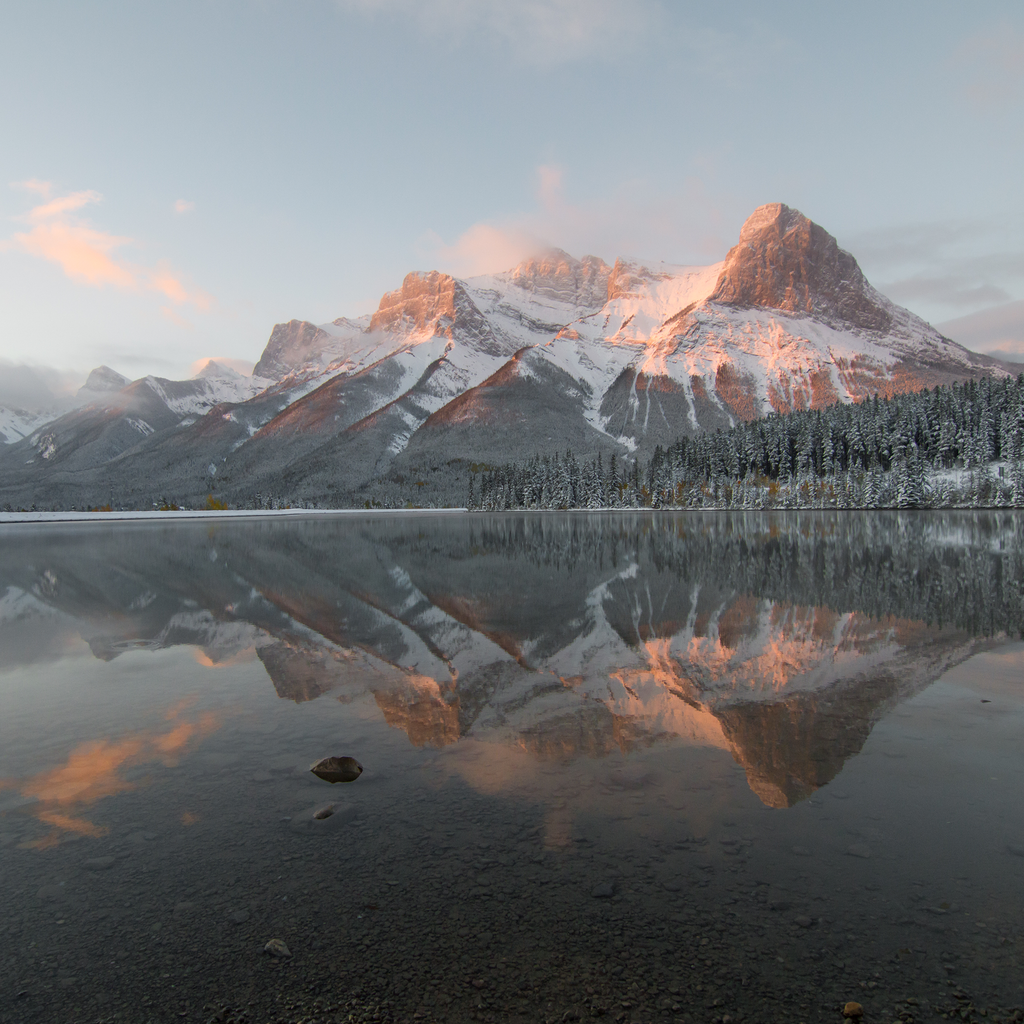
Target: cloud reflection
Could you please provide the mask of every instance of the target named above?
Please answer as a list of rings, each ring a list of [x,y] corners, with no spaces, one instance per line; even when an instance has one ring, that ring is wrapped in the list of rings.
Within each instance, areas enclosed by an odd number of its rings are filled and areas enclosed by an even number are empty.
[[[166,717],[172,724],[167,731],[141,731],[115,740],[106,738],[82,742],[71,751],[63,764],[22,780],[4,780],[3,787],[19,790],[22,796],[37,801],[30,806],[30,812],[42,822],[53,827],[54,831],[43,837],[23,844],[28,848],[47,849],[61,842],[62,833],[96,837],[107,833],[106,826],[98,825],[84,816],[85,809],[108,797],[134,789],[136,784],[124,776],[125,769],[154,760],[173,767],[181,754],[220,727],[220,717],[209,711],[186,717],[185,712],[195,699],[180,702],[168,711]]]

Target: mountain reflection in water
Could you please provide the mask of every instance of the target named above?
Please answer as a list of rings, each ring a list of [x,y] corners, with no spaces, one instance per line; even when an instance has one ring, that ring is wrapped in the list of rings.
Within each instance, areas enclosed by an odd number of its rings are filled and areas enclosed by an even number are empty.
[[[110,661],[126,650],[193,644],[204,664],[220,664],[254,649],[280,697],[301,703],[327,694],[346,702],[370,691],[386,721],[417,745],[444,746],[468,737],[504,743],[544,760],[589,757],[669,741],[725,748],[743,766],[751,789],[770,807],[792,806],[832,779],[887,712],[995,638],[1020,632],[1024,571],[1014,514],[822,514],[773,514],[375,516],[22,531],[4,558],[0,647],[6,664],[48,656],[24,640],[34,620],[45,621],[48,648],[61,650],[60,632],[84,636],[95,656]]]

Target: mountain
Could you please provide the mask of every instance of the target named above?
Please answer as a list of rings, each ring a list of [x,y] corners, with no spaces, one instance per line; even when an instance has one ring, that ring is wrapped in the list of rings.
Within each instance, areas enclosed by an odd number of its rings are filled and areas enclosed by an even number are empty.
[[[970,352],[876,291],[830,233],[783,204],[768,204],[753,212],[723,262],[703,268],[619,260],[612,266],[591,255],[579,260],[557,249],[541,253],[505,273],[461,280],[440,272],[412,273],[369,316],[317,325],[297,319],[275,327],[251,378],[204,377],[183,383],[145,377],[36,431],[0,454],[0,498],[14,504],[83,505],[109,501],[146,508],[158,496],[192,504],[212,490],[233,504],[253,504],[271,496],[301,502],[360,504],[381,486],[418,501],[463,502],[467,464],[499,462],[573,448],[578,456],[647,454],[658,444],[764,415],[914,390],[956,380],[1018,373],[1023,368]]]
[[[0,443],[10,444],[23,439],[59,417],[89,402],[125,387],[131,381],[109,367],[97,367],[74,395],[66,392],[55,393],[51,390],[44,394],[35,393],[36,401],[31,403],[29,408],[24,408],[22,403],[9,403],[0,401]],[[30,369],[29,374],[36,376]],[[46,391],[45,384],[41,390]]]

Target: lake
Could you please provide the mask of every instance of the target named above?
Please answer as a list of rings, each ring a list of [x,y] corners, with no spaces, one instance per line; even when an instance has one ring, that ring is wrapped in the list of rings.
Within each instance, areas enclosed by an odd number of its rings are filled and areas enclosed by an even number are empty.
[[[380,1021],[839,1022],[846,1002],[861,1003],[865,1021],[1024,1020],[1024,643],[1024,514],[1006,513],[664,513],[382,514],[218,521],[3,525],[0,540],[0,1022],[295,1022]],[[365,769],[356,782],[329,784],[309,771],[326,756],[354,756]]]

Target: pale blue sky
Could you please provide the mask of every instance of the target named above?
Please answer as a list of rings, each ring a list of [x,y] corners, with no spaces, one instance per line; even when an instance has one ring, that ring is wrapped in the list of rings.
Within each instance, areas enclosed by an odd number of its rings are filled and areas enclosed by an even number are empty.
[[[959,319],[960,340],[980,349],[1006,339],[1024,354],[1024,8],[1013,3],[688,3],[663,0],[341,0],[89,4],[9,1],[0,5],[0,91],[0,360],[86,370],[102,361],[132,377],[148,372],[180,378],[203,356],[256,360],[275,322],[294,318],[322,321],[366,312],[410,270],[438,268],[460,273],[502,269],[540,241],[573,252],[705,263],[722,258],[749,212],[762,202],[785,201],[823,225],[857,256],[873,283],[934,323]]]

